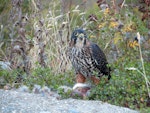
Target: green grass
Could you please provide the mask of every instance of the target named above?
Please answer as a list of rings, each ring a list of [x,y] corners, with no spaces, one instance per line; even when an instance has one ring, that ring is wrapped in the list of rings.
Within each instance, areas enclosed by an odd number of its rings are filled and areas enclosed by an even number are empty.
[[[94,88],[93,87],[91,95],[89,99],[100,100],[111,103],[112,104],[119,105],[135,109],[138,108],[142,108],[147,106],[146,104],[149,100],[148,94],[145,82],[144,77],[137,72],[135,71],[129,71],[124,68],[124,66],[116,64],[114,64],[116,68],[112,74],[112,79],[108,82],[105,81],[105,77],[103,77],[100,84]],[[147,74],[148,73],[150,72],[150,69],[148,68],[150,65],[148,62],[147,64],[145,64]],[[132,66],[134,65],[136,66],[137,64],[133,61],[134,62],[130,62]],[[128,66],[126,65],[130,66],[130,64],[124,65]],[[150,77],[147,78],[150,79]]]

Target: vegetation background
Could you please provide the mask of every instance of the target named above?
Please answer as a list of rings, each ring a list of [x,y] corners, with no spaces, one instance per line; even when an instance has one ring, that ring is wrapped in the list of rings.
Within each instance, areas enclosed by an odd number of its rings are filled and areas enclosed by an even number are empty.
[[[89,99],[95,100],[99,100],[113,104],[128,107],[134,109],[139,109],[143,112],[150,112],[150,69],[150,0],[41,0],[0,0],[0,88],[9,88],[7,87],[16,88],[22,85],[26,85],[32,89],[35,84],[38,84],[42,86],[47,86],[55,90],[60,86],[64,85],[73,87],[75,79],[74,71],[66,55],[66,52],[72,31],[77,28],[82,28],[86,30],[89,39],[95,42],[104,50],[112,70],[112,79],[108,82],[105,81],[105,77],[102,78],[101,83],[92,89]],[[70,95],[60,93],[66,98]]]

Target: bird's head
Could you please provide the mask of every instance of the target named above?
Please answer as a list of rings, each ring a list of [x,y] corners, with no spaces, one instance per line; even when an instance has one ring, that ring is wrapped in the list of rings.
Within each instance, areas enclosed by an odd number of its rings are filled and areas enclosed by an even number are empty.
[[[75,29],[77,30],[73,31],[71,38],[71,41],[75,47],[82,48],[86,43],[87,37],[86,32],[82,29]]]

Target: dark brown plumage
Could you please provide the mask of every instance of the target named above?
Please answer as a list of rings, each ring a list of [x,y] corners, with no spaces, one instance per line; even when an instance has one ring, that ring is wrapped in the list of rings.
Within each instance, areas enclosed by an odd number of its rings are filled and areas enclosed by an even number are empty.
[[[84,83],[86,79],[86,78],[90,78],[95,84],[98,84],[99,82],[99,78],[104,75],[107,75],[109,80],[111,77],[110,73],[110,69],[111,68],[107,67],[108,62],[107,62],[105,54],[103,52],[97,44],[90,42],[87,38],[87,36],[84,30],[80,29],[76,29],[72,34],[71,39],[69,46],[69,50],[68,54],[77,75],[76,77],[76,81],[79,83]]]

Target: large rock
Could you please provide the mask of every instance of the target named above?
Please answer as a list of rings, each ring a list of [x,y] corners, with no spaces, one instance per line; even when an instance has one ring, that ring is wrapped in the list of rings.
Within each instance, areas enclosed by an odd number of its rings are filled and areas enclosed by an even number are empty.
[[[83,100],[69,99],[59,100],[51,96],[43,96],[39,94],[34,94],[22,92],[6,90],[0,90],[0,113],[138,113],[138,111],[136,111],[126,108],[116,106],[108,104],[109,103],[104,103],[100,101],[93,101]]]

